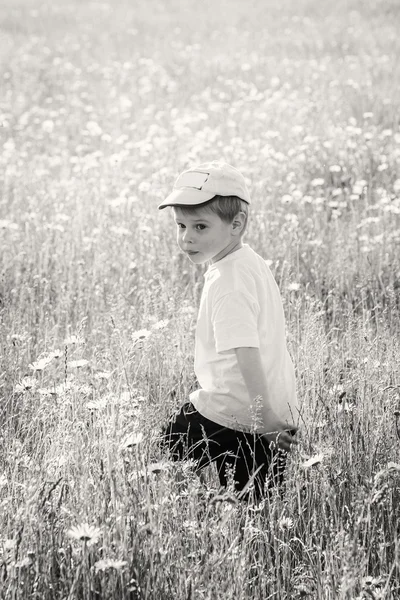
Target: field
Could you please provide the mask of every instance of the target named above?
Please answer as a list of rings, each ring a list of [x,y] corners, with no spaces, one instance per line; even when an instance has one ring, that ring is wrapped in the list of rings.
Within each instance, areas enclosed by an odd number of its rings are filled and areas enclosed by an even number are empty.
[[[0,18],[0,597],[5,599],[68,600],[248,600],[351,600],[400,598],[400,69],[400,9],[397,0],[252,0],[231,0],[65,1],[2,0]],[[193,371],[194,331],[204,271],[178,252],[171,212],[156,210],[180,172],[193,163],[221,158],[239,168],[248,180],[253,200],[246,240],[270,264],[283,296],[291,355],[295,363],[302,416],[299,447],[291,454],[284,495],[274,494],[261,505],[240,504],[230,489],[221,494],[214,468],[209,469],[202,484],[188,464],[173,464],[156,445],[163,423],[197,385]]]

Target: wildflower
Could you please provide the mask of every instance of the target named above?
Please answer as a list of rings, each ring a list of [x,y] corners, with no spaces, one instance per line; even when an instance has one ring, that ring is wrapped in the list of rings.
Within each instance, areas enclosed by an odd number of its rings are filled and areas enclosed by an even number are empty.
[[[380,219],[378,217],[374,217],[370,216],[372,217],[367,217],[362,220],[356,227],[356,229],[359,229],[367,225],[378,223],[380,222]]]
[[[371,505],[377,504],[381,502],[384,498],[389,487],[387,483],[384,483],[381,487],[376,490],[375,491],[373,496],[371,500]]]
[[[289,517],[282,517],[278,522],[278,527],[283,531],[291,529],[293,526],[293,519]]]
[[[297,126],[292,127],[292,131],[295,135],[303,133],[304,129],[304,127],[300,125],[295,125]]]
[[[20,393],[24,393],[24,392],[35,388],[37,384],[37,380],[32,377],[24,377],[21,381],[21,382],[15,385],[14,391]]]
[[[5,229],[14,230],[19,229],[19,226],[17,224],[10,221],[6,219],[7,220],[0,220],[0,229]]]
[[[32,562],[30,558],[29,557],[25,557],[20,561],[16,563],[15,562],[15,567],[21,569],[28,566],[32,564]]]
[[[131,233],[132,232],[128,229],[124,227],[120,226],[115,226],[110,228],[110,231],[116,235],[121,237],[130,235]]]
[[[357,180],[354,184],[352,188],[352,192],[355,194],[361,195],[367,185],[367,181],[365,180]]]
[[[85,359],[79,359],[81,360],[77,360],[68,362],[68,367],[73,368],[81,368],[88,365],[89,363],[89,361]]]
[[[143,433],[141,432],[134,432],[129,435],[123,443],[122,446],[123,450],[124,449],[137,446],[142,442],[143,438]]]
[[[197,530],[198,526],[198,525],[197,521],[191,520],[185,520],[184,522],[183,520],[182,526],[186,529],[190,529],[194,531]]]
[[[16,546],[16,540],[11,539],[7,539],[4,543],[4,549],[9,552],[15,548]]]
[[[12,334],[10,338],[14,346],[16,343],[20,343],[24,342],[26,338],[26,334]],[[0,222],[0,229],[1,227],[1,220]],[[399,179],[398,181],[400,181]]]
[[[140,339],[144,339],[148,338],[151,334],[151,331],[144,329],[136,331],[132,335],[132,340],[135,342]]]
[[[325,455],[321,453],[311,457],[307,460],[301,465],[304,469],[308,469],[308,468],[318,464],[321,463]]]
[[[282,196],[281,200],[282,204],[289,204],[291,203],[293,199],[291,195],[287,194],[286,194]]]
[[[290,284],[289,284],[287,288],[289,292],[290,291],[298,291],[300,288],[300,284],[295,282],[294,282]]]
[[[296,189],[292,192],[292,197],[295,201],[299,201],[303,198],[303,194],[300,190]]]
[[[53,361],[54,357],[52,354],[47,355],[49,356],[45,356],[36,361],[29,365],[29,368],[34,371],[42,371]]]
[[[42,124],[42,129],[47,133],[52,133],[54,129],[54,122],[51,120],[44,120]]]
[[[87,396],[91,394],[92,394],[93,390],[91,386],[92,385],[84,384],[80,386],[79,386],[78,390],[81,395]]]
[[[313,239],[315,240],[310,240],[308,241],[308,245],[317,247],[321,247],[323,245],[323,241],[320,239]]]
[[[146,534],[150,536],[155,534],[153,533],[155,533],[153,529],[149,523],[145,523],[145,524],[141,526],[138,530],[138,534]]]
[[[244,528],[244,532],[249,539],[254,540],[263,537],[263,531],[258,527],[256,527],[250,523],[247,523]]]
[[[161,462],[157,462],[150,464],[148,467],[148,472],[153,473],[157,474],[163,471],[168,471],[171,465],[166,461],[159,461]]]
[[[46,396],[55,396],[64,394],[70,391],[72,387],[70,382],[68,381],[60,384],[59,385],[52,388],[42,388],[38,389],[38,393],[41,395]]]
[[[87,130],[91,136],[98,136],[102,134],[103,132],[100,126],[94,121],[88,121],[86,125]]]
[[[368,577],[365,577],[362,583],[363,583],[363,589],[367,588],[371,588],[379,587],[385,582],[380,579],[381,578],[375,578],[371,576],[366,576]]]
[[[311,186],[314,187],[319,187],[324,185],[325,181],[323,178],[316,178],[311,181]]]
[[[122,570],[127,564],[127,561],[110,559],[103,559],[105,560],[100,560],[95,563],[94,567],[96,571],[104,571],[110,569],[118,570]]]
[[[300,584],[295,587],[295,590],[299,593],[299,597],[302,598],[308,598],[310,593],[311,593],[311,589],[307,586],[309,585]]]
[[[145,477],[149,474],[159,474],[159,473],[168,471],[170,469],[171,465],[169,462],[165,461],[161,461],[159,462],[152,463],[148,465],[147,465],[145,469],[142,469],[139,473],[140,477]]]
[[[110,379],[110,378],[112,374],[111,372],[99,372],[95,374],[95,379],[106,380]]]
[[[347,413],[352,412],[354,409],[354,404],[347,402],[341,402],[338,404],[337,411],[339,413],[345,412]]]
[[[183,305],[180,310],[181,313],[184,314],[189,315],[193,315],[195,311],[194,307],[185,305]]]
[[[238,499],[234,496],[232,495],[227,492],[225,493],[216,495],[212,498],[210,503],[211,505],[220,503],[221,502],[225,502],[233,506],[238,504]]]
[[[75,335],[72,335],[70,336],[64,340],[64,345],[68,346],[71,345],[78,345],[83,343],[83,339]]]
[[[341,166],[337,165],[332,165],[329,167],[329,171],[332,173],[340,173],[342,170]]]
[[[102,398],[102,399],[86,402],[86,407],[90,410],[98,410],[102,409],[106,407],[108,402],[106,398]]]
[[[394,474],[399,474],[400,476],[400,465],[399,463],[389,462],[386,467],[389,473]]]
[[[44,388],[40,388],[37,390],[40,396],[48,397],[51,396],[56,396],[56,393],[54,389]]]
[[[157,330],[165,328],[168,325],[169,321],[169,320],[165,319],[167,320],[161,320],[154,324],[152,327],[153,330]]]
[[[89,546],[96,544],[101,536],[101,531],[99,528],[89,525],[87,523],[72,527],[67,533],[69,537],[74,539],[85,543]]]

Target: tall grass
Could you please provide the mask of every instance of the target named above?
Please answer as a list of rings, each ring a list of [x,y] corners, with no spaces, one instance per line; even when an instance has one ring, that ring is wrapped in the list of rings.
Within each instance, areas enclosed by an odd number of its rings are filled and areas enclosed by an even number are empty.
[[[0,358],[0,591],[4,599],[217,599],[221,598],[350,600],[370,598],[395,600],[400,597],[399,511],[400,203],[398,92],[399,13],[395,2],[316,2],[185,2],[60,2],[39,5],[29,0],[5,1],[1,17],[0,102]],[[290,458],[284,494],[275,493],[259,506],[239,504],[231,489],[221,494],[213,467],[201,483],[188,464],[173,464],[158,449],[157,440],[163,423],[197,385],[193,372],[194,328],[205,268],[191,266],[177,250],[171,215],[156,208],[179,172],[189,164],[219,158],[232,163],[248,177],[253,200],[246,241],[269,262],[282,292],[302,411],[301,445]]]

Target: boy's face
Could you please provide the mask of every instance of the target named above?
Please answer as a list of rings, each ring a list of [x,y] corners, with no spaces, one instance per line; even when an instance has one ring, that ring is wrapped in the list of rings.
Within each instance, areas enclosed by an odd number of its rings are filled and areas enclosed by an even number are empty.
[[[193,264],[202,264],[208,261],[215,262],[241,246],[240,225],[244,223],[244,213],[239,213],[235,218],[231,224],[226,223],[216,214],[210,211],[203,209],[196,210],[191,214],[185,213],[178,207],[173,207],[174,217],[177,227],[177,243],[181,250],[186,253]]]

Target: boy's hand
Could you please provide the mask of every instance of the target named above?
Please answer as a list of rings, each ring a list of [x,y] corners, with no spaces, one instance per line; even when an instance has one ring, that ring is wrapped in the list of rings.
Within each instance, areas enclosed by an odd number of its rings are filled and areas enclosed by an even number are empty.
[[[255,400],[264,398],[263,405],[263,422],[269,433],[263,434],[263,437],[269,442],[274,444],[281,449],[286,451],[290,451],[293,445],[299,444],[294,438],[290,431],[296,432],[298,428],[286,422],[284,423],[268,403],[268,387],[261,360],[260,349],[251,347],[237,347],[235,351],[239,367],[247,388],[250,398]]]
[[[269,442],[275,445],[280,449],[289,452],[292,450],[293,445],[298,445],[298,441],[294,438],[291,432],[298,430],[294,427],[290,427],[290,430],[287,429],[287,426],[283,426],[279,424],[276,424],[270,428],[275,430],[270,433],[263,434],[263,438]]]

